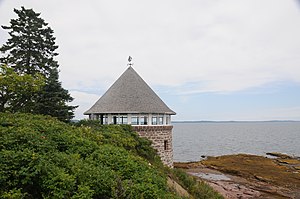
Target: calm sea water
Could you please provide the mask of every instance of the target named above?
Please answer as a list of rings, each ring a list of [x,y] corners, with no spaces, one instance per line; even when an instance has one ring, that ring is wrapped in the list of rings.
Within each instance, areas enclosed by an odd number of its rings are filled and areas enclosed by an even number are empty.
[[[244,153],[260,155],[265,155],[266,152],[277,152],[286,153],[291,155],[300,156],[300,122],[229,122],[219,123],[201,122],[199,123],[173,123],[173,138],[174,161],[197,161],[201,159],[201,155],[210,156],[216,156],[220,155]]]

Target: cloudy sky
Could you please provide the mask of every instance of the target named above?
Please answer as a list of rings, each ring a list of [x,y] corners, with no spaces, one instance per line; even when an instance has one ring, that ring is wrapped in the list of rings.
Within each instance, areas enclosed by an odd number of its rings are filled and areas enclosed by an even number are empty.
[[[91,106],[127,68],[127,59],[129,55],[133,57],[134,68],[172,110],[178,112],[173,120],[300,120],[300,1],[294,0],[182,0],[153,0],[149,1],[137,0],[124,1],[120,0],[67,0],[63,1],[57,0],[46,1],[28,0],[0,0],[0,25],[9,25],[9,20],[16,17],[13,8],[24,6],[41,13],[41,17],[46,21],[53,30],[59,46],[57,59],[60,65],[60,79],[75,99],[73,103],[80,106],[76,112],[76,119],[84,118],[83,112]],[[8,37],[7,31],[0,29],[0,46],[7,41]]]

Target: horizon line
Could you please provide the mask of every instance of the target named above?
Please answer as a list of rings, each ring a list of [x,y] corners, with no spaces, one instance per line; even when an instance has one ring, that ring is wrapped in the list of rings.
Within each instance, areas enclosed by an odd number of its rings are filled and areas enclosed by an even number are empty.
[[[203,122],[220,123],[225,122],[223,123],[228,122],[226,123],[235,122],[300,122],[300,120],[174,120],[176,121],[172,121],[172,123],[199,123]]]

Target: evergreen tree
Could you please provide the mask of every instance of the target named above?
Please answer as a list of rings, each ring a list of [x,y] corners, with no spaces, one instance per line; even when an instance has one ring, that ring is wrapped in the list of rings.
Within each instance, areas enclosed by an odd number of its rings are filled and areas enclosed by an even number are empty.
[[[14,12],[18,15],[18,19],[11,19],[10,26],[2,26],[2,28],[9,31],[10,38],[8,40],[0,49],[3,55],[0,59],[1,62],[6,64],[11,67],[17,72],[21,73],[32,74],[39,72],[47,76],[49,75],[49,71],[54,68],[58,68],[58,63],[54,60],[54,56],[59,55],[55,51],[58,47],[55,43],[55,38],[53,35],[53,31],[44,20],[40,17],[40,13],[36,13],[31,9],[26,9],[22,6],[21,10],[14,9]]]
[[[41,91],[37,97],[35,105],[35,112],[41,114],[46,115],[50,115],[57,118],[62,121],[68,121],[74,117],[74,115],[73,110],[78,107],[76,106],[69,106],[65,103],[73,101],[73,99],[68,92],[68,91],[63,88],[62,89],[61,82],[60,83],[58,79],[59,79],[58,70],[53,68],[50,72],[49,77],[46,81],[46,85],[44,86],[42,91]]]
[[[55,38],[53,35],[53,31],[44,20],[40,17],[40,13],[36,13],[31,9],[27,9],[22,6],[20,10],[14,9],[14,12],[18,15],[18,19],[11,19],[10,26],[2,26],[2,28],[9,31],[10,38],[8,40],[0,49],[1,55],[0,62],[5,64],[14,69],[14,71],[20,74],[30,74],[28,75],[42,74],[46,79],[46,84],[36,96],[31,99],[34,105],[30,112],[51,115],[57,117],[61,120],[66,121],[70,120],[74,115],[74,109],[78,106],[68,106],[67,103],[73,100],[68,91],[64,89],[59,81],[58,68],[58,62],[53,58],[59,54],[55,52],[58,47],[55,43]]]

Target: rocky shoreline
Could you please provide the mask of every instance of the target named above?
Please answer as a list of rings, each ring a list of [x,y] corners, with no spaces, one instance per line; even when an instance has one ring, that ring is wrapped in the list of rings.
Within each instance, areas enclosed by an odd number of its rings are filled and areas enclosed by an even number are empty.
[[[195,176],[201,180],[205,181],[217,191],[222,194],[225,198],[232,199],[238,198],[242,199],[251,198],[276,198],[280,199],[287,198],[300,198],[300,159],[297,157],[293,157],[288,155],[277,153],[267,153],[268,157],[245,154],[219,156],[217,157],[208,157],[204,160],[197,162],[179,163],[181,162],[174,163],[174,168],[181,168],[191,175]]]

